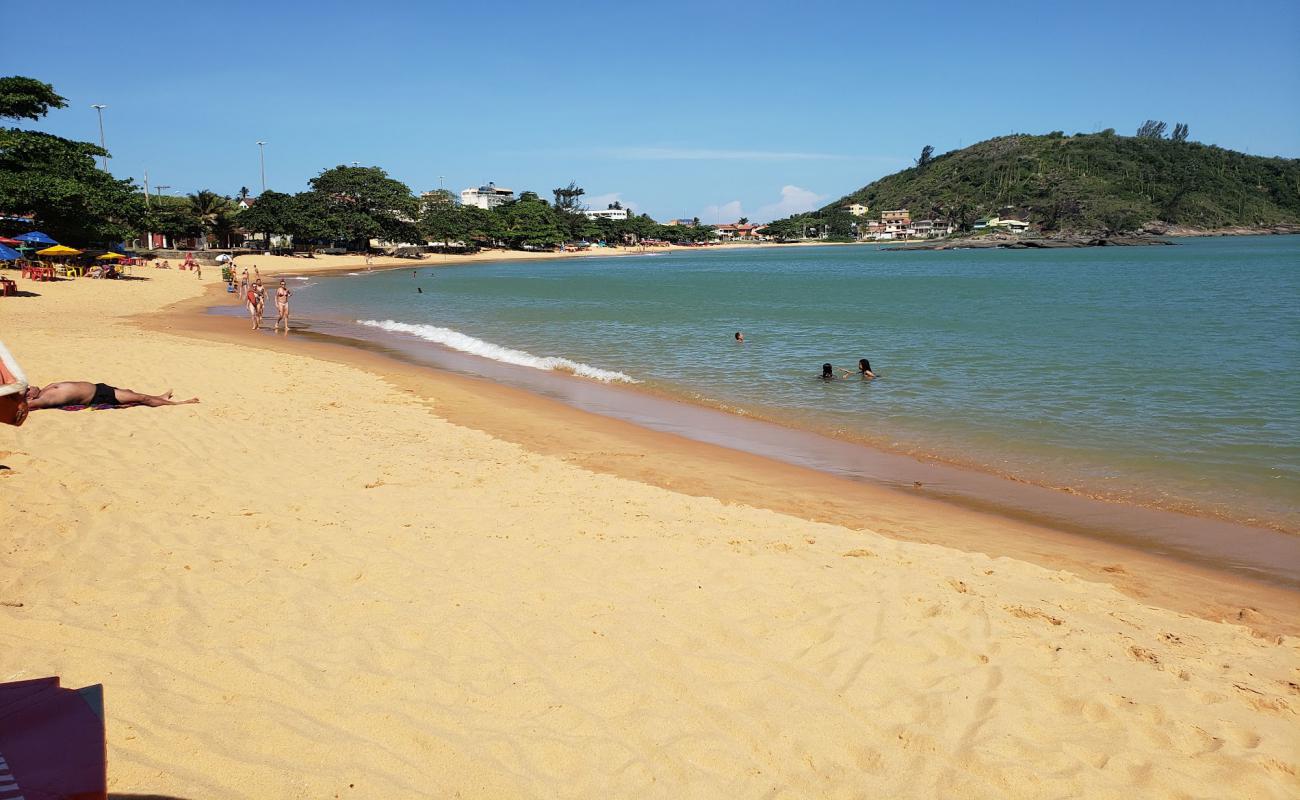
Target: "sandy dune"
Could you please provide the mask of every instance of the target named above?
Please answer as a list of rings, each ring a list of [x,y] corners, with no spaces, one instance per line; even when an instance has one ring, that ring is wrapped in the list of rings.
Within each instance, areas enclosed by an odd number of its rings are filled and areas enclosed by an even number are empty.
[[[177,408],[35,413],[25,428],[0,430],[0,642],[0,681],[60,674],[68,685],[105,683],[112,791],[192,798],[603,797],[1111,797],[1282,798],[1300,795],[1300,641],[1154,607],[1064,570],[893,538],[672,491],[590,471],[446,421],[438,407],[355,367],[285,353],[145,331],[124,318],[200,292],[191,274],[143,270],[149,281],[28,283],[41,297],[0,298],[0,334],[36,381],[84,378],[202,397],[202,404]]]

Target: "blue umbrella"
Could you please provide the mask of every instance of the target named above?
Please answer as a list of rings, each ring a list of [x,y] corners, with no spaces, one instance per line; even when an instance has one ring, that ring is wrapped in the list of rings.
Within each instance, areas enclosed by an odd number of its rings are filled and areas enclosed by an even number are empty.
[[[42,232],[36,231],[32,231],[12,238],[32,244],[40,244],[48,246],[57,245],[58,243],[47,235]]]
[[[11,261],[21,259],[22,255],[10,247],[5,245],[0,245],[0,261]]]

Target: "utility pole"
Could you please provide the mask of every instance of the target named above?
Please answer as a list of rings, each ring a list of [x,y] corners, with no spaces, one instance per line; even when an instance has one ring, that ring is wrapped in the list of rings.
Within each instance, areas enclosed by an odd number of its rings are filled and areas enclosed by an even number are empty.
[[[265,167],[264,158],[264,146],[268,143],[259,140],[257,144],[259,147],[259,157],[261,173],[261,185],[262,193],[265,193],[266,189]]]
[[[158,185],[156,188],[158,189],[160,199],[164,194],[166,190],[172,188],[170,185]],[[165,250],[168,246],[167,235],[163,232],[162,237],[162,245]]]
[[[440,191],[444,191],[444,182],[445,176],[440,175],[439,180],[440,184],[439,185]]]
[[[106,151],[105,137],[104,130],[102,112],[107,106],[103,104],[95,104],[91,106],[97,111],[98,117],[101,144],[101,148]],[[102,167],[105,172],[108,172],[107,161],[107,151],[102,157],[103,162]]]
[[[151,200],[147,168],[144,171],[144,183],[146,208],[151,210]],[[153,241],[152,230],[146,231],[146,248],[153,251]]]

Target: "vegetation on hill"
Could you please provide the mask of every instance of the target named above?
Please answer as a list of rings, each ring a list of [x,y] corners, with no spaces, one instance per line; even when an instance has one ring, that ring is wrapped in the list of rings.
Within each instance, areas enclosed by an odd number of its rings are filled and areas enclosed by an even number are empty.
[[[928,146],[915,166],[878,180],[816,212],[781,221],[775,230],[795,232],[810,224],[826,226],[833,232],[850,224],[840,209],[851,202],[869,205],[873,217],[881,210],[909,208],[912,217],[945,220],[966,231],[979,217],[1002,216],[1027,220],[1047,232],[1114,233],[1138,231],[1151,222],[1205,229],[1239,226],[1258,227],[1300,223],[1300,160],[1254,156],[1187,140],[1187,127],[1180,123],[1166,139],[1164,122],[1147,121],[1134,137],[1118,136],[1111,130],[1093,134],[1009,135],[935,157]]]

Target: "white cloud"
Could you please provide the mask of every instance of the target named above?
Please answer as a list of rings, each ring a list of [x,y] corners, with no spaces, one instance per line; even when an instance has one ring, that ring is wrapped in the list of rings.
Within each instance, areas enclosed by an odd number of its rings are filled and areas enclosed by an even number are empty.
[[[781,199],[777,202],[760,207],[754,215],[756,221],[766,222],[795,214],[813,210],[821,206],[828,197],[824,195],[820,195],[813,191],[792,185],[786,185],[781,188]]]
[[[780,190],[780,200],[760,207],[754,213],[746,215],[741,200],[735,200],[719,205],[708,205],[700,214],[701,221],[707,224],[733,223],[742,217],[749,216],[752,222],[763,223],[794,214],[813,210],[823,205],[828,196],[793,185],[785,185]]]
[[[618,201],[625,208],[639,213],[639,204],[634,201],[624,199],[621,192],[611,192],[599,195],[585,197],[585,203],[589,209],[601,210],[605,209],[611,204]]]
[[[724,204],[707,206],[700,215],[701,222],[707,224],[734,223],[744,215],[740,200],[734,200]]]
[[[601,149],[599,153],[608,157],[630,160],[736,160],[759,161],[821,160],[845,158],[838,155],[817,153],[749,150],[734,150],[699,148],[633,146]]]

